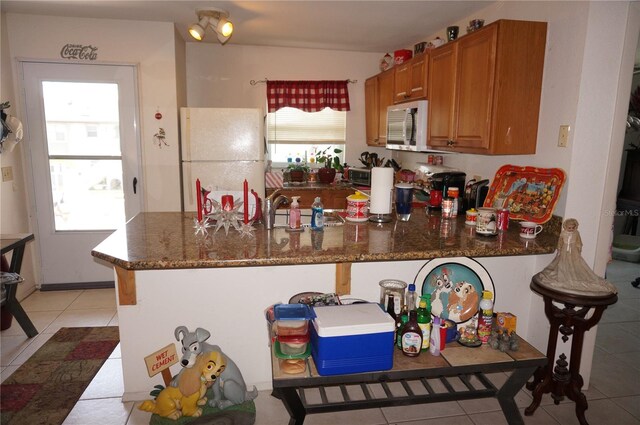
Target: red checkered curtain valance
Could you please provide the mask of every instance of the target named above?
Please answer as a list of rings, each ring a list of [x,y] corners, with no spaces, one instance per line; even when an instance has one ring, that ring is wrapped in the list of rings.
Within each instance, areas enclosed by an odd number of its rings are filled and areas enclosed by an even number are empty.
[[[322,110],[327,107],[337,111],[350,111],[348,91],[348,80],[343,81],[267,81],[267,96],[269,112],[275,112],[284,107],[290,107],[299,109],[308,112],[317,112]]]

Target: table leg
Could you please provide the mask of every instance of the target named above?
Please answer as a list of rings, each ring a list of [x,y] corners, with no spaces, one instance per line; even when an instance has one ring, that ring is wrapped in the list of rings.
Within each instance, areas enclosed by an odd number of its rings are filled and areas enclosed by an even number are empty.
[[[515,369],[511,375],[498,392],[496,396],[509,425],[523,425],[524,421],[515,402],[514,398],[520,389],[522,389],[526,382],[536,369],[535,367]]]
[[[278,388],[277,392],[274,389],[274,395],[281,399],[291,418],[288,425],[302,425],[306,415],[306,411],[295,388]]]
[[[17,284],[12,284],[10,285],[5,285],[7,292],[5,303],[3,307],[7,309],[20,325],[29,338],[35,337],[39,333],[16,298]]]

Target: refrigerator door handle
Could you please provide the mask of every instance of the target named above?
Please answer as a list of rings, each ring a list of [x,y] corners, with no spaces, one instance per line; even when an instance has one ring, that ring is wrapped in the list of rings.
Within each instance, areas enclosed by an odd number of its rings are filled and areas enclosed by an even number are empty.
[[[137,188],[137,184],[138,180],[137,177],[134,177],[133,180],[133,193],[136,194]]]

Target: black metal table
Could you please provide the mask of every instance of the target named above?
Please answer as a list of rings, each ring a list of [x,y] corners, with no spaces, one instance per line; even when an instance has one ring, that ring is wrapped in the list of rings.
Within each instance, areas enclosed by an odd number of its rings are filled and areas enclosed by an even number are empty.
[[[0,254],[4,256],[5,254],[12,253],[11,260],[8,270],[3,270],[9,272],[19,274],[20,272],[26,244],[35,238],[33,234],[16,234],[14,235],[0,235]],[[21,326],[30,339],[39,333],[16,298],[17,286],[17,282],[14,284],[6,284],[6,298],[3,307],[7,309]]]
[[[295,375],[282,373],[278,360],[272,352],[273,395],[281,399],[291,417],[289,425],[302,425],[307,414],[379,407],[400,406],[434,402],[492,397],[497,398],[509,424],[525,424],[514,400],[515,396],[538,367],[546,364],[547,358],[521,338],[519,351],[502,353],[485,345],[478,348],[468,348],[455,343],[449,343],[439,358],[424,352],[415,358],[406,357],[398,350],[394,350],[394,366],[392,370],[330,376],[319,376],[312,358],[308,358],[308,367],[304,373]],[[499,389],[487,378],[486,373],[514,371]]]

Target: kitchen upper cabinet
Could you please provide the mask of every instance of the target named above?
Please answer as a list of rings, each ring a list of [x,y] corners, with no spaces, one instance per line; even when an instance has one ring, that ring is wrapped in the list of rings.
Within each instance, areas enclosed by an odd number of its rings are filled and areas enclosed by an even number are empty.
[[[431,51],[429,67],[429,144],[435,148],[460,152],[486,154],[535,154],[546,37],[546,23],[505,20],[500,20]]]
[[[411,59],[401,64],[394,67],[395,81],[394,80],[393,99],[394,103],[400,103],[413,100],[424,99],[427,97],[428,54],[422,53],[415,56]]]
[[[383,147],[386,146],[386,135],[387,131],[386,118],[387,107],[393,104],[393,90],[394,74],[393,70],[388,70],[365,80],[365,101],[366,133],[367,145]]]

